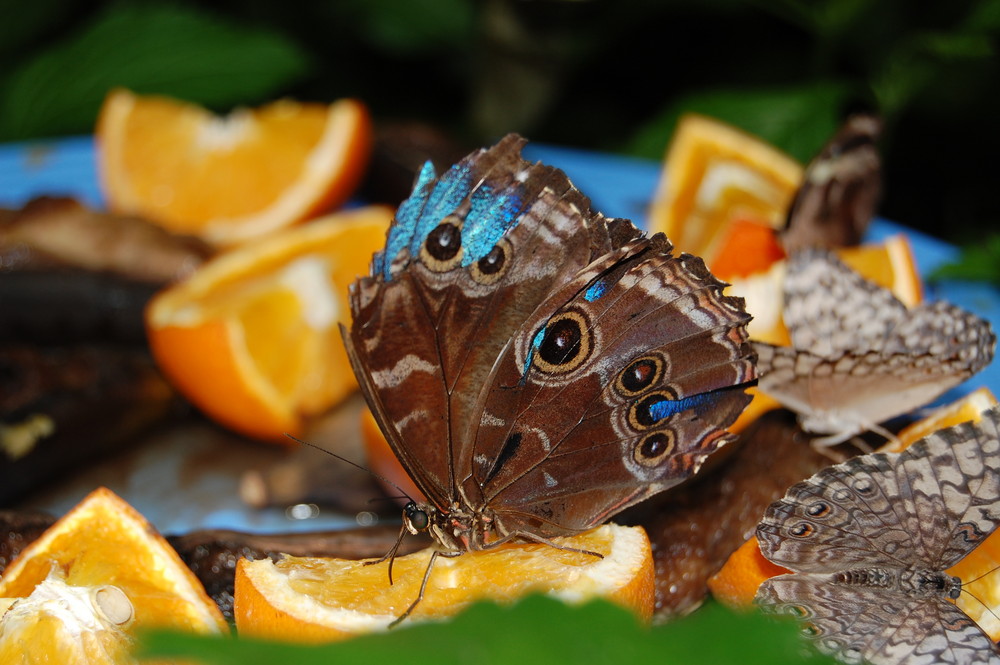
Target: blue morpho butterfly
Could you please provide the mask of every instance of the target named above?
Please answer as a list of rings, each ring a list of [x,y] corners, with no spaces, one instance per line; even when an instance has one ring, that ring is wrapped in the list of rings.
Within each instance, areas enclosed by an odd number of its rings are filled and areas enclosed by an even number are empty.
[[[735,437],[726,430],[751,399],[743,390],[756,379],[753,351],[747,341],[747,315],[741,298],[727,296],[699,257],[671,254],[672,244],[661,234],[647,238],[627,220],[606,218],[590,209],[589,200],[556,168],[527,162],[519,155],[525,139],[510,134],[492,148],[476,151],[438,177],[429,163],[420,173],[411,196],[401,204],[387,235],[385,250],[374,256],[370,275],[355,281],[350,291],[353,326],[342,331],[355,374],[386,439],[427,500],[406,505],[402,533],[428,531],[437,545],[419,595],[398,620],[406,617],[421,599],[435,558],[490,548],[510,541],[550,543],[551,538],[590,530],[628,507],[691,477],[711,454]]]

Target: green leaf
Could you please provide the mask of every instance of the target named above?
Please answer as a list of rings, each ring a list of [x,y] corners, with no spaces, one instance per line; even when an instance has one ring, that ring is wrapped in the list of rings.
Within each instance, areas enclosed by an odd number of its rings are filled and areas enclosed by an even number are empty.
[[[123,85],[141,93],[163,93],[217,108],[261,100],[270,96],[304,74],[310,64],[306,55],[290,41],[270,31],[235,25],[196,10],[170,5],[115,6],[100,15],[77,35],[39,54],[14,72],[0,92],[0,140],[21,139],[91,131],[101,103],[110,88]]]
[[[556,662],[587,663],[636,663],[774,665],[832,662],[807,652],[794,624],[753,614],[739,615],[713,604],[675,623],[650,628],[640,625],[629,612],[603,601],[573,608],[547,597],[530,597],[511,607],[479,603],[447,623],[426,623],[318,647],[269,643],[245,639],[210,638],[170,633],[151,633],[143,641],[143,657],[197,658],[208,665],[244,665],[294,663],[298,665],[403,662],[415,665],[444,665],[464,663],[479,665],[531,665]]]
[[[473,6],[469,0],[354,0],[349,4],[359,28],[368,40],[384,51],[404,54],[423,51],[438,51],[466,43],[471,37],[474,25]]]
[[[1000,234],[993,234],[982,240],[964,247],[958,260],[954,262],[945,264],[939,267],[928,276],[929,281],[938,281],[944,279],[955,279],[990,282],[1000,287]]]
[[[636,134],[631,143],[630,153],[655,159],[660,159],[682,113],[695,112],[710,116],[741,128],[784,151],[803,163],[809,161],[835,131],[840,123],[839,110],[848,97],[848,85],[839,82],[827,81],[781,88],[727,89],[708,90],[680,98],[659,114]]]

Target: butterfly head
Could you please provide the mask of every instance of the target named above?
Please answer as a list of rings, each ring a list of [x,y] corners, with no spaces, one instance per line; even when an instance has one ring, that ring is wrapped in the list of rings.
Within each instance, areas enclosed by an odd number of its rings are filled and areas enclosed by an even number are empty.
[[[412,500],[403,507],[403,523],[407,531],[414,535],[427,531],[430,525],[430,518],[426,509]]]

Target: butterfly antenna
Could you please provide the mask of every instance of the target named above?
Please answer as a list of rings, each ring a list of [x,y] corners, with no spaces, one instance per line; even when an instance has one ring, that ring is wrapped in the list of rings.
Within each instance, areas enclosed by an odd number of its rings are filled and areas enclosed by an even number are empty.
[[[968,581],[962,581],[961,591],[966,593],[980,604],[991,615],[1000,622],[1000,616],[985,602],[966,588],[969,585],[1000,570],[1000,566],[997,566],[982,574]]]
[[[316,445],[308,442],[286,433],[285,436],[294,441],[312,448],[336,458],[348,464],[368,473],[377,479],[397,489],[401,494],[401,498],[405,498],[411,501],[415,500],[407,494],[403,488],[384,476],[375,472],[368,468],[338,454]]]

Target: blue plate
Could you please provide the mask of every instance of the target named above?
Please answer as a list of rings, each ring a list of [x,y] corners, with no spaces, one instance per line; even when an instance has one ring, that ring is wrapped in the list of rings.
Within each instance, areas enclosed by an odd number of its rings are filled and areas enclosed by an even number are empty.
[[[244,469],[281,461],[287,452],[237,441],[226,445],[196,429],[182,437],[159,437],[99,468],[86,470],[60,487],[46,489],[23,505],[62,514],[98,484],[106,485],[127,499],[164,533],[181,533],[197,528],[227,528],[264,532],[341,528],[355,523],[354,517],[321,512],[307,520],[295,520],[282,509],[250,510],[238,497],[237,486]],[[0,146],[0,207],[18,208],[35,196],[49,195],[71,196],[99,210],[105,205],[98,184],[92,136]],[[594,208],[609,216],[629,218],[644,226],[648,202],[652,199],[660,174],[659,162],[530,143],[524,150],[525,157],[563,168],[579,189],[590,197]],[[958,253],[955,247],[891,221],[876,219],[865,239],[876,242],[896,233],[908,233],[921,274],[928,274],[941,264],[955,260]],[[947,299],[992,321],[1000,320],[1000,292],[986,284],[947,281],[925,286],[928,299]],[[937,403],[946,403],[984,384],[1000,396],[1000,369],[995,362],[970,381],[942,397]]]

